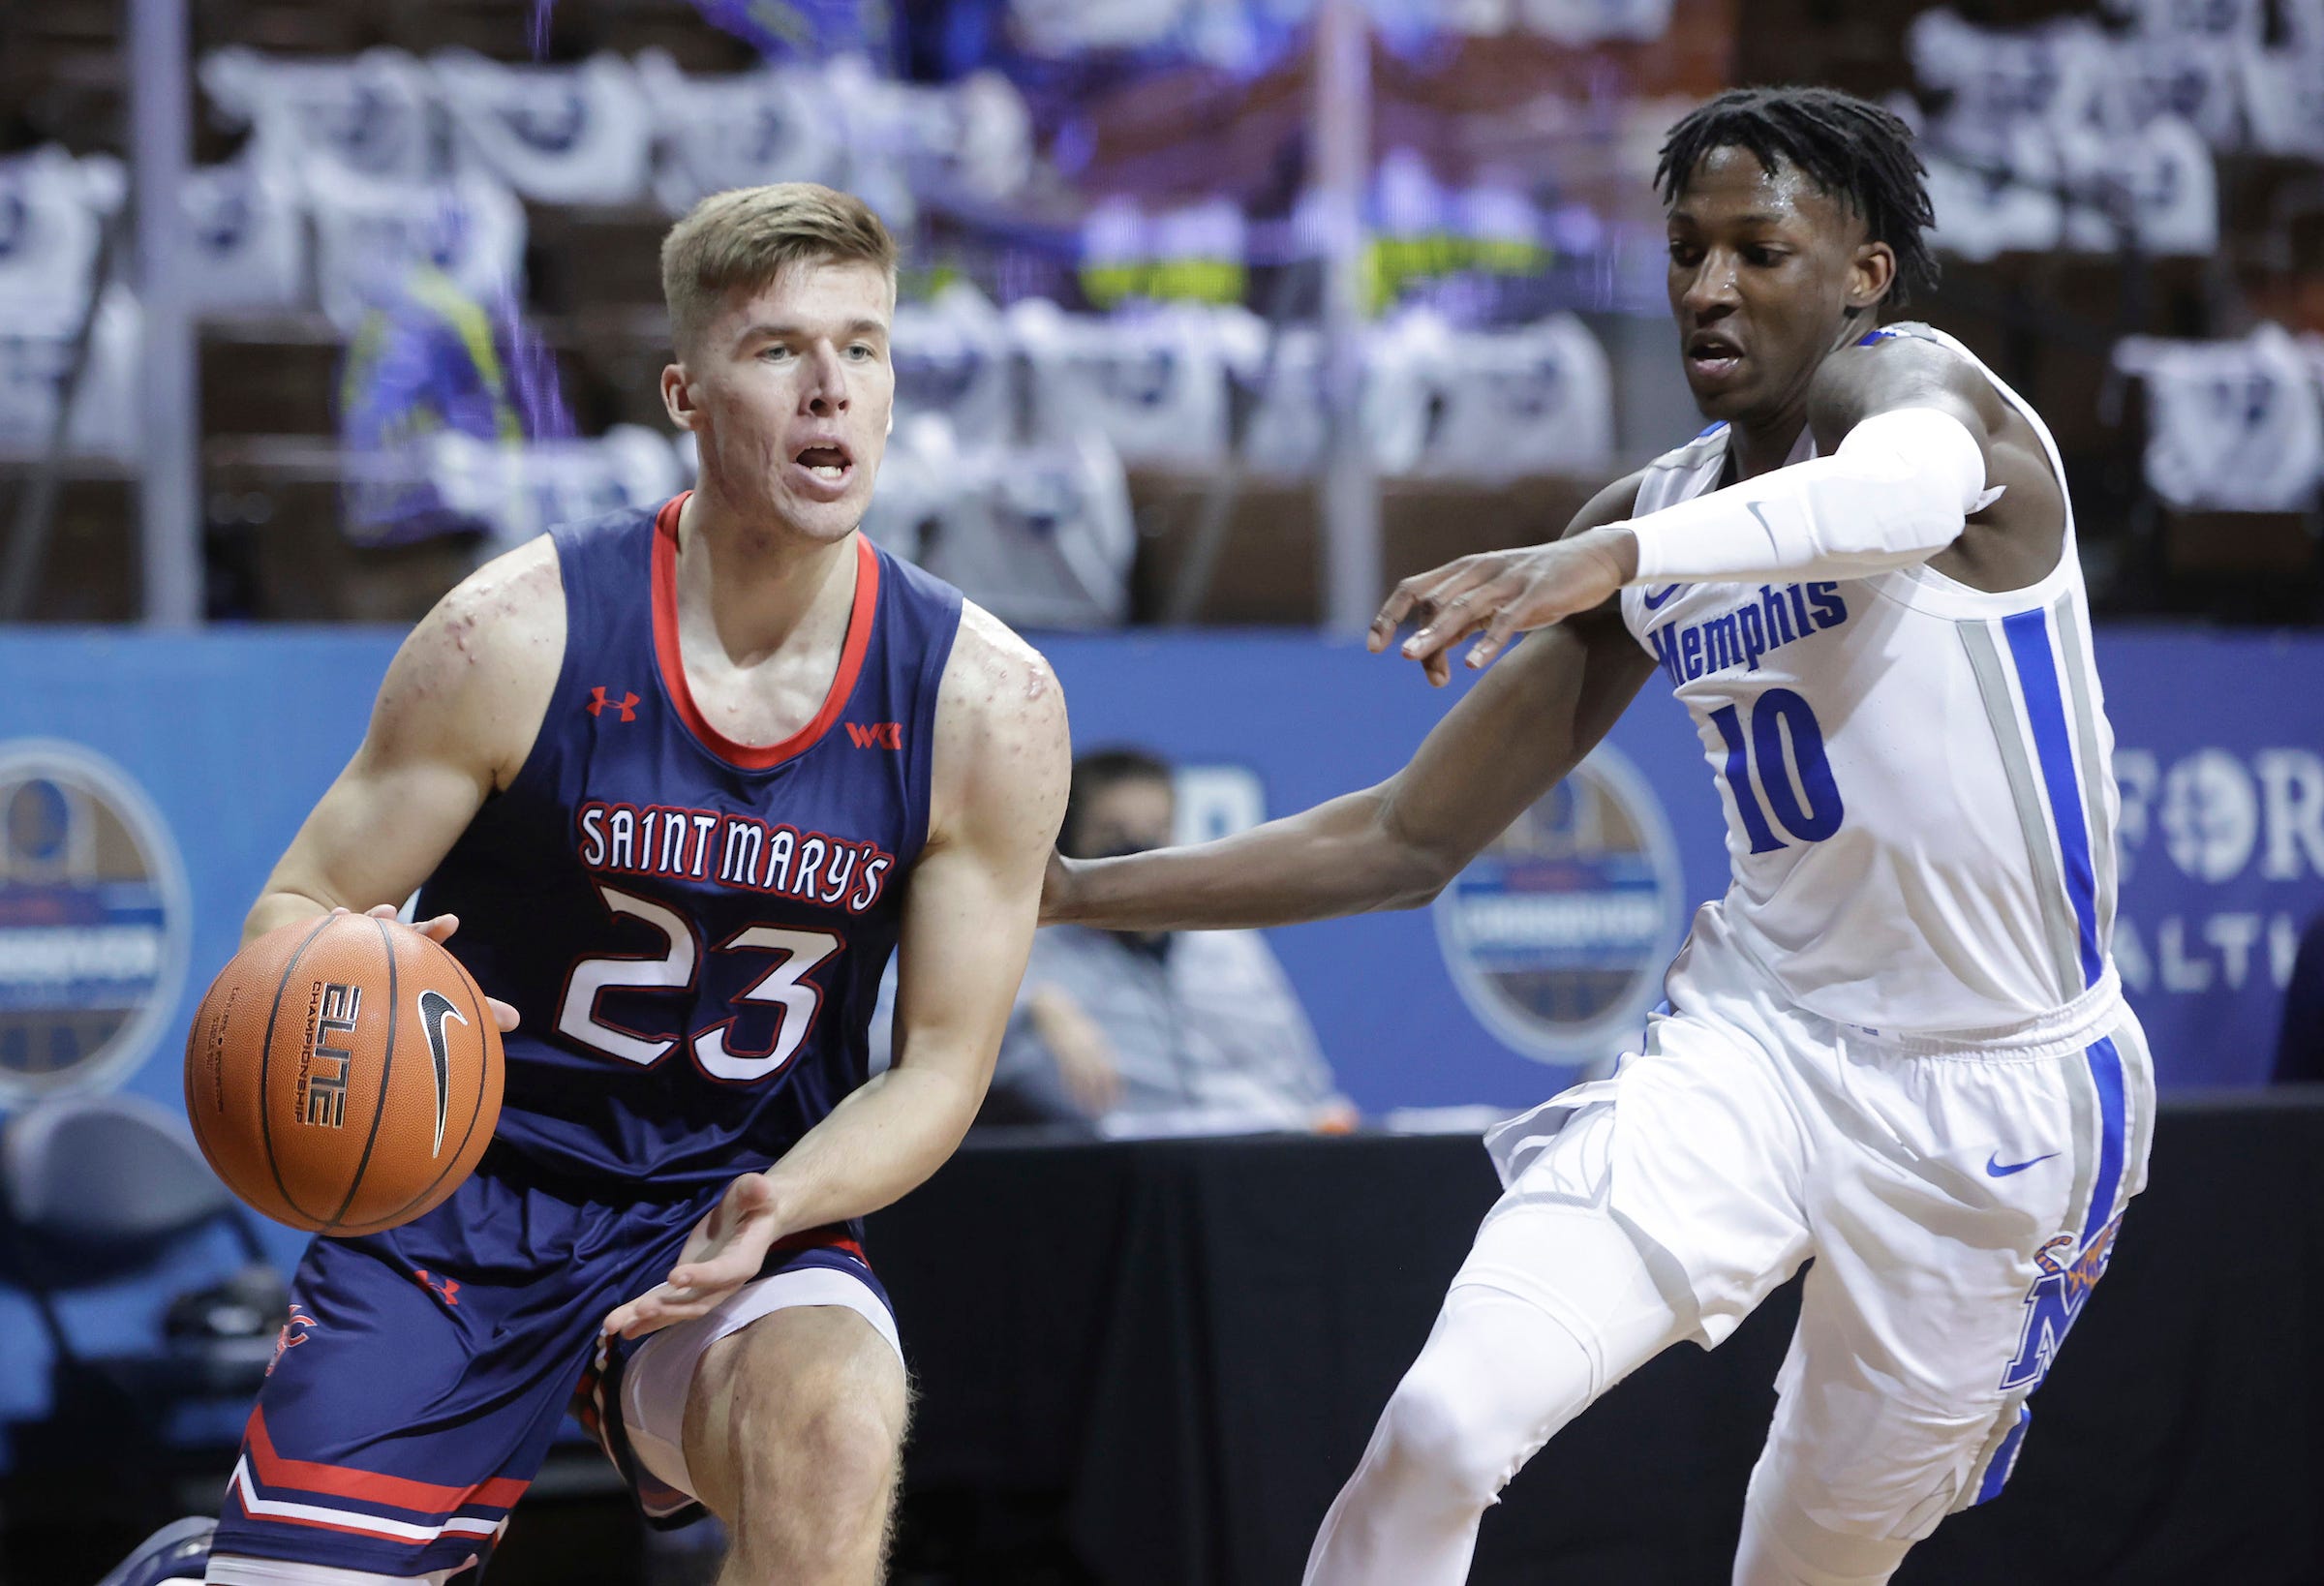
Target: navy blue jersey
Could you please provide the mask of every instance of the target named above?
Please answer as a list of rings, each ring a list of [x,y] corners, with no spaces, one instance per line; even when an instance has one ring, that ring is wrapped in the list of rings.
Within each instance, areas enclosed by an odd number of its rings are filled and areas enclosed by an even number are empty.
[[[518,1008],[522,1024],[509,1038],[500,1144],[557,1176],[672,1188],[722,1180],[769,1165],[867,1078],[868,1028],[878,982],[897,940],[905,876],[926,842],[937,693],[962,611],[958,592],[859,539],[860,569],[841,663],[821,712],[785,743],[758,748],[727,741],[694,708],[680,656],[674,595],[678,497],[655,514],[635,509],[552,532],[567,602],[562,671],[532,751],[510,786],[489,798],[420,893],[420,917],[452,911],[462,922],[449,945],[486,991]]]

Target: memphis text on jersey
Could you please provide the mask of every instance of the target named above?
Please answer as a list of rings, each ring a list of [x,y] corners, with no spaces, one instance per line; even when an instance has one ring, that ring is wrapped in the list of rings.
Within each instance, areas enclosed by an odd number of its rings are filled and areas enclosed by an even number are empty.
[[[577,847],[582,864],[590,870],[702,881],[860,914],[877,903],[896,859],[877,846],[727,812],[681,807],[592,802],[576,809]]]
[[[1756,670],[1763,655],[1816,632],[1841,625],[1850,616],[1835,582],[1819,582],[1780,587],[1760,586],[1757,600],[1748,600],[1734,610],[1699,622],[1668,625],[1648,631],[1647,639],[1659,663],[1676,685],[1735,667]],[[1679,586],[1648,599],[1648,610],[1664,602]]]

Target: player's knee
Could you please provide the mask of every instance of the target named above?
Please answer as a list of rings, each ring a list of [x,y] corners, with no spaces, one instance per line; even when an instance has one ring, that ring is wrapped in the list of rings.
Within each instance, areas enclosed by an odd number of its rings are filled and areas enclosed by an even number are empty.
[[[1531,1448],[1517,1446],[1489,1397],[1454,1363],[1424,1354],[1397,1387],[1383,1417],[1381,1457],[1385,1474],[1406,1488],[1433,1491],[1447,1507],[1481,1509],[1492,1503]]]
[[[805,1523],[805,1530],[830,1529],[836,1536],[853,1536],[870,1517],[880,1513],[894,1479],[902,1438],[901,1417],[876,1394],[833,1391],[788,1407],[788,1413],[754,1418],[743,1433],[736,1497],[741,1515],[764,1514],[778,1507]]]
[[[800,1438],[801,1457],[819,1473],[838,1508],[850,1511],[874,1507],[892,1481],[901,1449],[902,1426],[884,1405],[867,1396],[850,1396],[822,1405],[808,1418]]]
[[[1912,1538],[1881,1534],[1881,1526],[1841,1520],[1827,1505],[1813,1509],[1763,1461],[1755,1471],[1746,1499],[1744,1522],[1733,1572],[1733,1586],[1883,1586],[1912,1545]]]

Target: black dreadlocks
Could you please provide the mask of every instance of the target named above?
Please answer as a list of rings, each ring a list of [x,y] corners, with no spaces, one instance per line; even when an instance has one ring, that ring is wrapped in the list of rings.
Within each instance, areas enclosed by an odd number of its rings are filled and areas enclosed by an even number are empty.
[[[1715,148],[1731,146],[1750,150],[1772,174],[1780,157],[1864,219],[1870,238],[1887,243],[1896,256],[1896,274],[1885,302],[1898,307],[1937,283],[1940,269],[1922,234],[1935,222],[1924,174],[1909,126],[1881,107],[1838,91],[1815,86],[1730,89],[1698,107],[1673,126],[1661,152],[1655,179],[1666,204],[1675,202],[1704,157]]]

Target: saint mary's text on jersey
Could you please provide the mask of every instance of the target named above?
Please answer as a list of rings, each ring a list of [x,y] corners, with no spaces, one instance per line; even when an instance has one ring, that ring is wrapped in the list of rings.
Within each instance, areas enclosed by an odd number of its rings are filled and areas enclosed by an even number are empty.
[[[681,807],[631,805],[592,801],[575,811],[580,862],[590,870],[710,882],[860,914],[876,904],[896,859],[877,846],[727,812]]]

